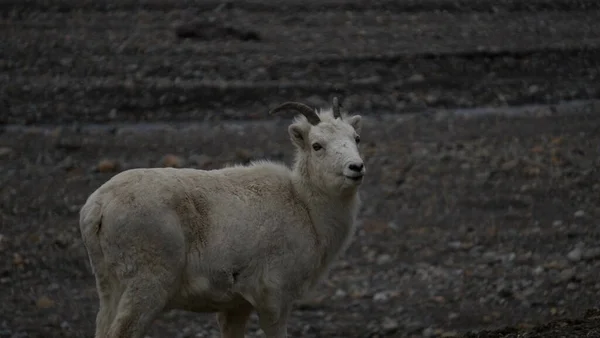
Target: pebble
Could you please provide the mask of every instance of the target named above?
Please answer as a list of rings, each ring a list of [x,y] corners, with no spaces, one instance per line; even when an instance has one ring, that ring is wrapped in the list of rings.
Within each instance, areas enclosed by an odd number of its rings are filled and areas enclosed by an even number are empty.
[[[597,248],[592,248],[584,250],[582,254],[582,258],[586,260],[592,260],[600,257],[600,247],[595,247]]]
[[[201,155],[193,155],[190,157],[190,161],[195,163],[195,164],[198,168],[202,169],[206,168],[209,164],[211,164],[213,160],[210,156],[203,154],[199,154]]]
[[[415,73],[407,79],[409,83],[410,82],[421,82],[425,80],[425,79],[424,75],[417,73]]]
[[[373,300],[376,302],[384,302],[388,300],[389,299],[389,295],[385,292],[378,292],[373,295]]]
[[[581,248],[577,247],[568,253],[567,256],[568,259],[573,262],[577,262],[581,260],[582,256],[582,252],[583,253]]]
[[[182,158],[176,155],[172,154],[168,154],[164,156],[163,157],[161,161],[163,167],[168,167],[179,168],[183,167],[184,162]]]
[[[8,155],[12,153],[13,152],[12,148],[6,147],[0,147],[0,157],[3,157]]]
[[[388,331],[393,331],[397,329],[398,329],[399,325],[398,321],[388,317],[385,317],[383,320],[381,325],[384,330],[390,332]]]
[[[566,269],[562,271],[561,271],[556,282],[559,283],[565,282],[568,281],[575,276],[575,271],[572,269]]]
[[[435,330],[433,328],[429,327],[427,328],[425,328],[422,333],[423,337],[433,337],[435,334]]]
[[[337,289],[334,295],[334,298],[342,298],[346,296],[347,294],[344,290],[340,289]]]
[[[391,261],[392,259],[392,257],[388,254],[382,254],[377,257],[376,262],[378,265],[382,265]]]
[[[104,159],[100,161],[99,161],[96,167],[97,171],[102,173],[106,173],[113,172],[117,171],[119,167],[119,162],[113,159]]]
[[[574,213],[574,217],[579,218],[581,218],[585,216],[585,211],[581,210],[579,210]]]
[[[14,253],[13,256],[13,264],[16,265],[23,265],[25,262],[22,256],[18,253]]]
[[[43,309],[49,308],[54,306],[54,301],[48,297],[46,296],[42,296],[37,300],[36,304],[38,308]]]

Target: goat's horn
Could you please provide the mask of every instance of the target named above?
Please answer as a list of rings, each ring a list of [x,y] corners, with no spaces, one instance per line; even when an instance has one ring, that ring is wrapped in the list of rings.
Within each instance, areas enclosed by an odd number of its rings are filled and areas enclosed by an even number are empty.
[[[333,97],[332,108],[334,118],[340,118],[341,120],[340,106],[339,102],[338,97]]]
[[[312,125],[316,125],[321,121],[319,117],[313,109],[306,105],[302,103],[296,102],[286,102],[272,109],[269,113],[273,114],[282,110],[290,109],[295,110],[303,114]]]

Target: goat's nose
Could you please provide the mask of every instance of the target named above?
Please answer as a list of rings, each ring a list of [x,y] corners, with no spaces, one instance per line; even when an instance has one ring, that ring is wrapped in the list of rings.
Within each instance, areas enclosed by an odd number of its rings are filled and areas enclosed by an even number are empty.
[[[364,166],[364,164],[359,162],[355,163],[351,163],[348,168],[353,171],[360,172],[363,170]]]

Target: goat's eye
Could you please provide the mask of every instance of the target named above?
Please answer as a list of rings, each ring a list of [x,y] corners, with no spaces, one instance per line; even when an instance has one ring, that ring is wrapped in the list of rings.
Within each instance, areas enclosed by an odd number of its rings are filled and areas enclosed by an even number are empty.
[[[312,147],[315,151],[321,150],[322,148],[322,146],[318,143],[314,143],[313,142]]]
[[[360,142],[360,136],[356,136],[355,139],[355,141],[358,145]]]

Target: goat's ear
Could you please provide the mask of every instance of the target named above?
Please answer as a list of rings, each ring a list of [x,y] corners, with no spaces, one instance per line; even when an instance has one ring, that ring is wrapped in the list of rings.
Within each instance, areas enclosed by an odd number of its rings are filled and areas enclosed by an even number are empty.
[[[361,115],[356,115],[349,117],[347,120],[350,125],[354,128],[357,133],[360,133],[362,126],[362,119]]]
[[[290,137],[293,143],[301,149],[304,149],[306,145],[307,132],[307,128],[299,124],[293,124],[288,127],[288,131],[290,135]]]

